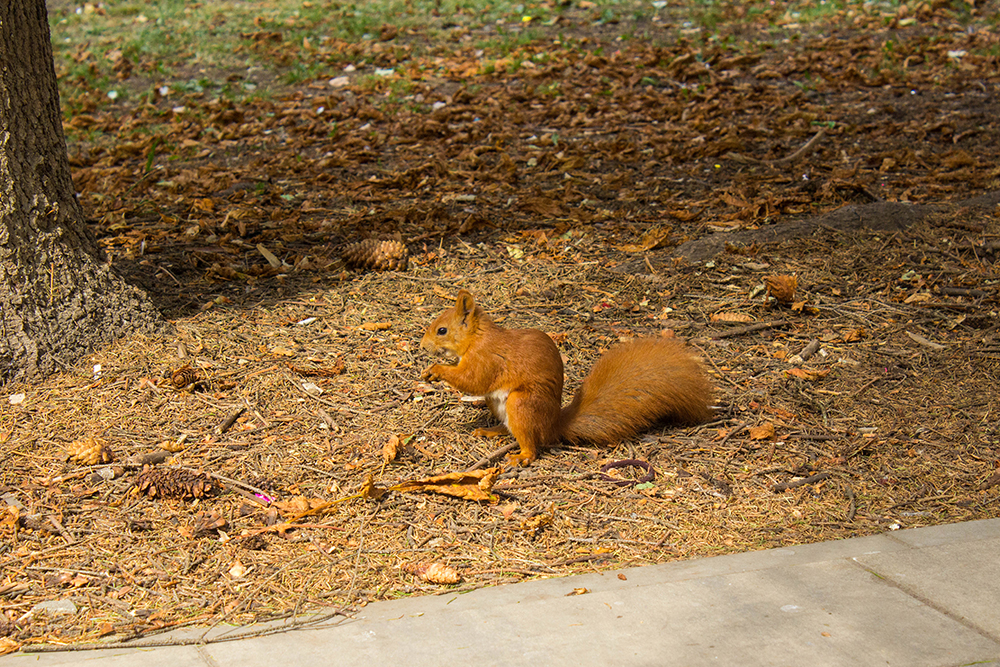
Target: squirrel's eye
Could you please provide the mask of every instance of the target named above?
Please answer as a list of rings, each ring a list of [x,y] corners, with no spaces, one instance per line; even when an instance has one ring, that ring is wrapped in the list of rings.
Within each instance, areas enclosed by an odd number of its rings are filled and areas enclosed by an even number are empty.
[[[439,327],[437,331],[437,335],[442,336],[446,335],[447,333],[447,328],[443,327]]]

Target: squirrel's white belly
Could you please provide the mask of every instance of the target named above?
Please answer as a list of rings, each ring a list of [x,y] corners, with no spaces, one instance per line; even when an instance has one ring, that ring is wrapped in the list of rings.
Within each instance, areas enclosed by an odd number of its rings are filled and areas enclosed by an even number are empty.
[[[504,389],[500,389],[489,393],[485,397],[486,401],[491,411],[495,416],[505,427],[509,427],[508,422],[508,417],[506,407],[506,401],[510,391]]]

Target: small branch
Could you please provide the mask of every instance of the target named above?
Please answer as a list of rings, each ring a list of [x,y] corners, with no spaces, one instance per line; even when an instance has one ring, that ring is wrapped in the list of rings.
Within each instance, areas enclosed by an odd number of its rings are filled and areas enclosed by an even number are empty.
[[[906,335],[912,340],[917,343],[932,350],[939,351],[946,349],[946,346],[935,343],[917,334],[907,331],[906,330]]]
[[[215,429],[216,435],[221,435],[225,433],[234,425],[236,421],[245,411],[247,407],[239,407],[228,415],[224,421]]]
[[[774,493],[779,493],[789,489],[795,488],[827,479],[831,477],[830,472],[823,472],[805,478],[784,483],[776,484],[772,489]]]
[[[842,483],[842,487],[849,501],[849,506],[847,516],[845,520],[847,522],[853,521],[856,515],[857,509],[856,496],[851,486],[845,483]]]
[[[812,356],[820,349],[821,344],[818,339],[814,339],[800,352],[796,355],[793,356],[788,360],[790,364],[798,365],[809,359]]]
[[[501,457],[519,446],[516,441],[494,451],[482,458],[466,470],[463,472],[470,472],[476,470]]]
[[[713,339],[719,339],[737,336],[762,330],[779,327],[788,324],[788,320],[778,320],[774,321],[754,324],[736,328],[721,332],[714,333],[712,336]]]
[[[983,298],[988,296],[988,292],[982,290],[971,288],[949,287],[938,287],[938,293],[942,295],[953,296],[964,296],[974,298]]]
[[[818,146],[819,142],[826,132],[826,128],[821,128],[812,138],[796,151],[786,157],[773,160],[761,160],[736,153],[727,153],[726,157],[735,161],[748,164],[754,164],[772,166],[779,166],[784,165],[804,157],[813,151]]]

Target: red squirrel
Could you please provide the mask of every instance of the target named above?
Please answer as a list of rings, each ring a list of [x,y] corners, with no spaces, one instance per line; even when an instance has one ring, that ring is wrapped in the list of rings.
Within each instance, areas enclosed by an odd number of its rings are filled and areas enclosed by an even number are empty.
[[[485,396],[489,409],[502,425],[474,431],[477,436],[513,435],[521,450],[507,457],[511,463],[523,465],[536,459],[540,449],[553,446],[560,442],[612,444],[641,432],[663,418],[686,424],[703,423],[710,415],[711,385],[700,362],[681,341],[673,338],[642,338],[616,346],[599,359],[582,384],[571,403],[562,408],[563,360],[552,338],[536,329],[505,329],[496,325],[467,290],[460,290],[454,306],[443,312],[426,328],[420,346],[428,352],[458,359],[457,365],[433,364],[421,374],[426,381],[443,380],[465,394]]]

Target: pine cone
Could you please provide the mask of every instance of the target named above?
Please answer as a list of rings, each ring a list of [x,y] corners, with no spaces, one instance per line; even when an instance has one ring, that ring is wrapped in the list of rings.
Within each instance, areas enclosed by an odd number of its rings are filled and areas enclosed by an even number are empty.
[[[350,268],[369,269],[381,271],[388,270],[407,270],[409,253],[407,248],[402,242],[395,240],[387,240],[368,239],[348,245],[343,252],[343,259]]]
[[[66,448],[66,459],[71,462],[86,466],[109,463],[113,460],[113,453],[107,443],[97,438],[92,437],[75,441]]]
[[[150,497],[189,499],[205,497],[219,490],[219,486],[212,478],[207,475],[174,468],[154,468],[146,467],[136,478],[135,487],[140,493],[144,493]]]
[[[189,366],[185,365],[171,374],[171,382],[176,389],[183,389],[192,385],[199,381],[198,373]]]
[[[401,567],[405,572],[416,575],[427,582],[437,584],[453,584],[457,583],[461,580],[461,576],[458,571],[451,567],[437,562],[404,563]]]

